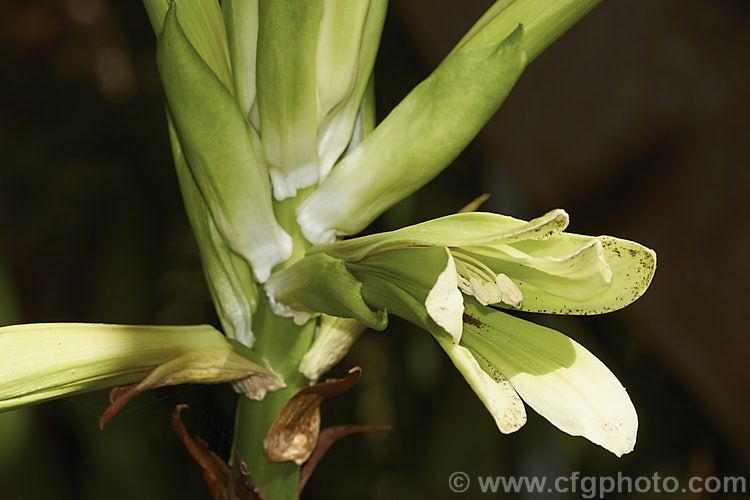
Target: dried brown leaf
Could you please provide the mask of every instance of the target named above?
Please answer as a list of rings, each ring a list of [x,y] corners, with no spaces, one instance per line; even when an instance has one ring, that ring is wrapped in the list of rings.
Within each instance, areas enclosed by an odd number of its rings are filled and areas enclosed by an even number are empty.
[[[358,367],[353,367],[345,378],[327,380],[304,389],[291,398],[274,421],[268,431],[265,442],[267,456],[271,462],[293,461],[300,466],[309,459],[317,444],[320,426],[320,418],[319,407],[324,399],[338,395],[350,389],[359,380],[362,370]]]
[[[246,381],[251,378],[257,390],[260,386],[266,390],[275,390],[284,386],[283,381],[276,375],[227,348],[215,347],[207,347],[186,353],[155,368],[140,383],[114,388],[110,393],[110,404],[100,417],[99,424],[100,429],[115,416],[132,398],[145,391],[161,387],[186,383],[194,383],[209,384],[236,381]]]
[[[260,489],[250,484],[246,466],[242,470],[242,476],[238,478],[230,485],[231,472],[228,466],[223,460],[210,450],[206,442],[199,437],[194,439],[190,437],[181,420],[180,415],[181,410],[189,406],[182,404],[176,406],[171,417],[172,426],[180,439],[190,454],[201,468],[204,479],[214,500],[266,500]],[[244,461],[240,460],[244,466]]]

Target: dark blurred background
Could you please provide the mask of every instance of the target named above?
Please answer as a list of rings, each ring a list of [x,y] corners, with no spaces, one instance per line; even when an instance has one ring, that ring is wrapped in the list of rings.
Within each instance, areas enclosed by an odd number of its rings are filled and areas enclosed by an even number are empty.
[[[323,424],[358,423],[393,424],[388,435],[349,437],[333,446],[310,481],[304,498],[351,499],[451,498],[447,477],[456,469],[475,475],[589,475],[674,476],[685,482],[691,476],[748,476],[750,461],[750,386],[747,314],[750,279],[748,120],[750,113],[750,4],[745,0],[608,0],[531,64],[505,104],[473,144],[434,182],[384,215],[370,230],[389,229],[453,212],[483,192],[493,193],[484,208],[528,219],[560,206],[570,211],[572,232],[614,235],[638,241],[657,250],[660,266],[648,294],[626,310],[595,318],[535,317],[575,338],[602,359],[627,387],[641,418],[636,451],[620,459],[582,439],[564,435],[529,409],[528,425],[513,435],[501,436],[483,407],[429,336],[396,319],[385,333],[367,333],[333,374],[359,363],[365,371],[359,387],[323,406]],[[168,148],[162,96],[154,61],[154,38],[140,2],[93,0],[0,0],[0,323],[66,321],[177,324],[216,322],[179,195]],[[229,387],[177,387],[141,396],[101,432],[95,425],[107,396],[98,392],[0,415],[0,498],[118,499],[209,498],[200,473],[171,430],[168,416],[177,402],[192,405],[183,418],[190,432],[203,436],[218,453],[228,455],[235,398]],[[426,76],[491,1],[393,0],[377,67],[377,94],[381,117]],[[747,497],[704,493],[677,497],[698,498]],[[576,495],[545,494],[543,498],[580,498]]]

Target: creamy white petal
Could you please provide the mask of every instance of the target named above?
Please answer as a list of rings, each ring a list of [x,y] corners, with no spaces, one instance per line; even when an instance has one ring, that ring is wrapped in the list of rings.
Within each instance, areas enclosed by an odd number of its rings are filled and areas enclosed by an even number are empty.
[[[484,357],[496,370],[505,375],[523,400],[536,411],[560,429],[572,435],[583,436],[619,456],[632,451],[636,439],[638,420],[635,409],[625,389],[611,371],[591,353],[575,341],[556,331],[477,304],[474,300],[467,300],[466,313],[462,343],[476,355]]]
[[[498,372],[491,377],[478,363],[470,351],[464,347],[453,343],[446,337],[435,336],[441,346],[449,356],[454,364],[491,414],[499,430],[506,434],[514,432],[522,427],[526,421],[526,415],[523,403],[507,379]]]

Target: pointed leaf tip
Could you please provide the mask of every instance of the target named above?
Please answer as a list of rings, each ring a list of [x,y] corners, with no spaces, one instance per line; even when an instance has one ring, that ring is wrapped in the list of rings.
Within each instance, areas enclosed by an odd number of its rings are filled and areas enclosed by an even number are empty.
[[[157,64],[164,88],[170,115],[189,169],[218,229],[228,246],[251,264],[256,281],[265,282],[275,265],[289,258],[292,252],[292,239],[281,227],[275,218],[267,169],[262,154],[257,148],[258,138],[245,119],[232,94],[200,57],[182,29],[177,16],[171,8],[167,15],[163,31],[157,41]]]

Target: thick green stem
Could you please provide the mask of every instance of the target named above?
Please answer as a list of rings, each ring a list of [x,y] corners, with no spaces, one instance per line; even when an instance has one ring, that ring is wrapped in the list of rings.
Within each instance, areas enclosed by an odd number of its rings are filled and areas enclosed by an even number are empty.
[[[268,461],[263,445],[267,432],[275,418],[292,396],[309,385],[309,380],[299,372],[300,361],[311,345],[317,321],[312,320],[303,326],[296,326],[292,319],[279,317],[274,314],[263,292],[253,317],[253,330],[257,339],[252,349],[268,362],[274,371],[284,379],[287,388],[269,394],[261,401],[254,401],[241,396],[237,407],[232,457],[233,477],[239,476],[237,453],[246,463],[252,484],[261,488],[267,500],[296,500],[299,481],[299,467],[292,462],[273,463]],[[278,222],[293,239],[293,251],[290,258],[276,267],[273,271],[279,271],[302,257],[309,244],[303,237],[295,219],[296,208],[314,188],[300,190],[296,197],[273,203]]]
[[[297,371],[300,360],[311,344],[315,328],[315,321],[310,321],[302,327],[295,325],[291,319],[279,317],[273,314],[267,301],[261,299],[255,316],[253,325],[256,335],[255,351],[269,362],[275,371],[284,378],[287,388],[267,394],[263,401],[253,401],[241,396],[239,401],[235,418],[235,431],[232,455],[234,477],[239,476],[239,464],[238,455],[246,463],[251,482],[262,490],[267,500],[289,500],[296,499],[299,480],[299,467],[292,462],[274,463],[268,461],[263,445],[269,427],[289,399],[300,390],[308,385],[308,380]]]
[[[262,490],[267,500],[289,500],[297,498],[300,468],[292,461],[275,463],[269,462],[263,448],[263,441],[270,425],[289,399],[303,387],[295,387],[289,386],[285,389],[268,394],[264,400],[259,403],[240,396],[235,421],[235,430],[234,443],[235,455],[233,459],[233,476],[239,476],[237,455],[245,461],[250,475],[250,482]]]

